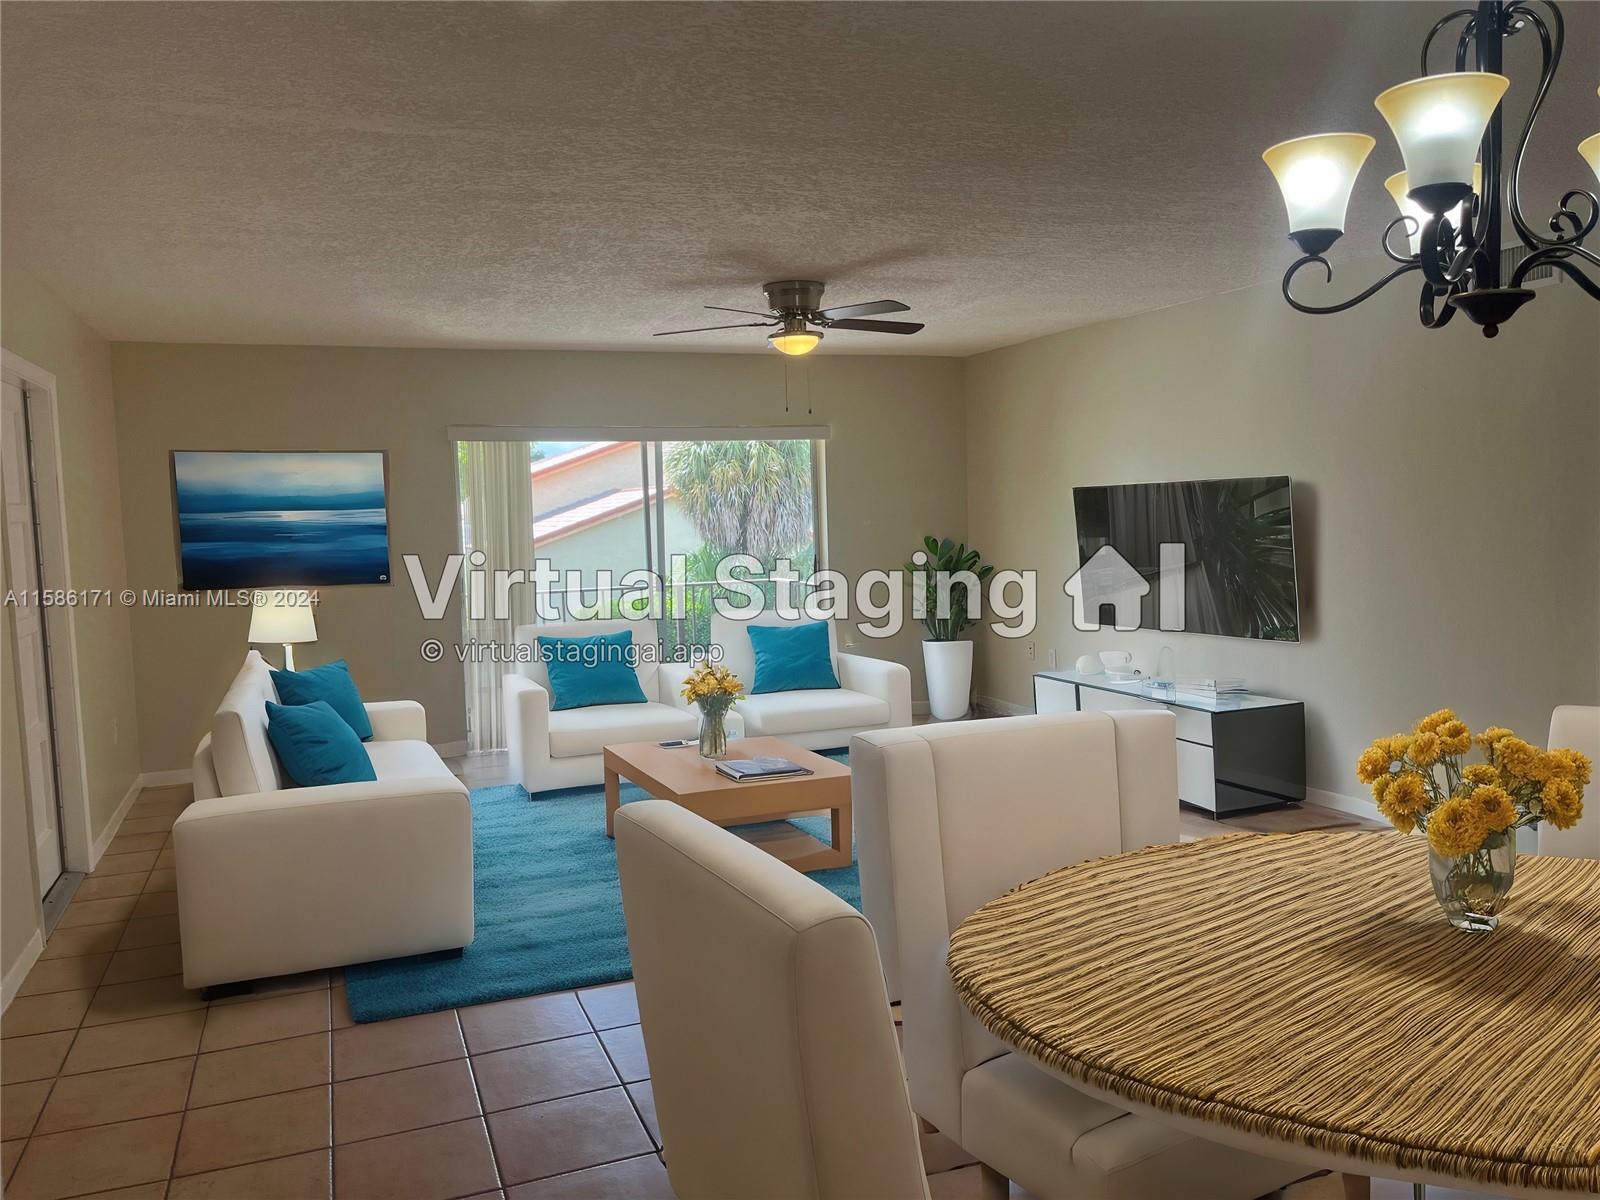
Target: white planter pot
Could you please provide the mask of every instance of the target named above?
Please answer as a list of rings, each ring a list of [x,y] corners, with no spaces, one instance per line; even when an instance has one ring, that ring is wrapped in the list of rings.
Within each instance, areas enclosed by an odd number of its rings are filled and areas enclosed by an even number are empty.
[[[968,712],[971,689],[973,642],[964,640],[943,642],[923,641],[923,653],[931,713],[937,720],[953,720],[964,716]]]

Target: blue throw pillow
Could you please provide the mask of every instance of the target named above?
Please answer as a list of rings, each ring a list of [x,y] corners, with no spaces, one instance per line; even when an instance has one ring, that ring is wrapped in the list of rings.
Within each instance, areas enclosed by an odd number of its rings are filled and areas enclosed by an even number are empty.
[[[318,700],[306,704],[282,705],[267,702],[268,737],[284,770],[296,786],[305,786],[376,781],[376,775],[369,756],[349,724],[325,701]]]
[[[538,652],[548,671],[551,687],[551,710],[560,710],[610,704],[646,703],[647,699],[639,683],[635,668],[632,630],[624,630],[616,633],[583,637],[537,637]]]
[[[832,666],[827,622],[817,621],[793,625],[747,625],[755,657],[755,678],[751,690],[752,694],[815,689],[839,689],[840,685]]]
[[[280,700],[285,705],[306,705],[316,701],[323,701],[348,724],[361,740],[368,740],[374,735],[370,720],[344,658],[304,671],[272,670],[271,675]]]

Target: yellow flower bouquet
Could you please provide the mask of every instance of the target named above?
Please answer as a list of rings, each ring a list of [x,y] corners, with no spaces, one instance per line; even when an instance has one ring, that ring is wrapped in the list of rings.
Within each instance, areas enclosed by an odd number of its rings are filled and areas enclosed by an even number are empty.
[[[1558,828],[1570,828],[1582,815],[1582,798],[1593,771],[1588,757],[1570,749],[1541,750],[1500,727],[1491,727],[1475,737],[1450,709],[1442,709],[1422,719],[1411,732],[1379,738],[1357,759],[1356,774],[1369,787],[1382,814],[1402,833],[1422,829],[1429,843],[1431,875],[1436,896],[1453,926],[1474,931],[1491,931],[1514,876],[1516,829],[1546,821]],[[1475,741],[1484,750],[1485,762],[1463,764]]]
[[[701,662],[686,676],[681,692],[682,698],[696,704],[701,714],[699,745],[701,756],[710,759],[724,758],[727,752],[726,713],[740,698],[745,685],[725,667],[709,662]]]

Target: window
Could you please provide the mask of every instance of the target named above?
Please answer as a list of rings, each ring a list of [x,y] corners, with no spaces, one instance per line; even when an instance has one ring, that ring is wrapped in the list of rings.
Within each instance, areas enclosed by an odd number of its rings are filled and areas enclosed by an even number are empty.
[[[746,440],[715,437],[696,440],[532,440],[512,443],[459,441],[463,551],[483,550],[488,570],[540,560],[563,581],[541,596],[524,596],[514,619],[496,624],[472,617],[470,602],[464,607],[467,639],[510,643],[516,624],[532,620],[590,619],[641,613],[653,602],[661,607],[653,635],[665,655],[708,643],[718,562],[731,555],[749,555],[757,565],[739,575],[758,582],[770,601],[780,585],[771,578],[784,561],[803,580],[818,566],[820,440],[802,436]],[[497,679],[505,664],[476,673],[468,662],[468,701],[474,748],[501,745]],[[659,596],[625,577],[635,571],[648,571],[672,584]],[[506,494],[517,471],[505,466],[526,461],[528,477],[523,495]],[[793,602],[805,598],[796,585],[790,585]]]

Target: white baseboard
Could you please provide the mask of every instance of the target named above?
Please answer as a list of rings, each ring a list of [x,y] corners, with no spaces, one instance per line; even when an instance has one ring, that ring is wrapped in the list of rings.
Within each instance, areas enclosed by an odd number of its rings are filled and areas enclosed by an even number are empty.
[[[193,783],[193,772],[192,768],[170,770],[144,773],[140,778],[140,785],[144,788],[162,787]]]
[[[1034,715],[1033,707],[1018,704],[992,697],[979,695],[975,697],[975,705],[1003,716],[1015,716]]]
[[[1321,789],[1307,787],[1306,792],[1306,801],[1324,807],[1374,821],[1385,821],[1375,803],[1369,798],[1350,796]]]
[[[468,752],[468,743],[465,739],[446,743],[436,743],[432,745],[441,758],[450,758],[462,756]]]
[[[7,1008],[16,995],[34,964],[40,956],[44,947],[43,933],[42,929],[35,929],[32,936],[15,963],[6,971],[0,986],[0,1012]]]
[[[128,811],[146,785],[146,776],[141,774],[134,777],[129,789],[121,801],[104,829],[91,845],[89,871],[93,871],[111,842],[115,837]]]

